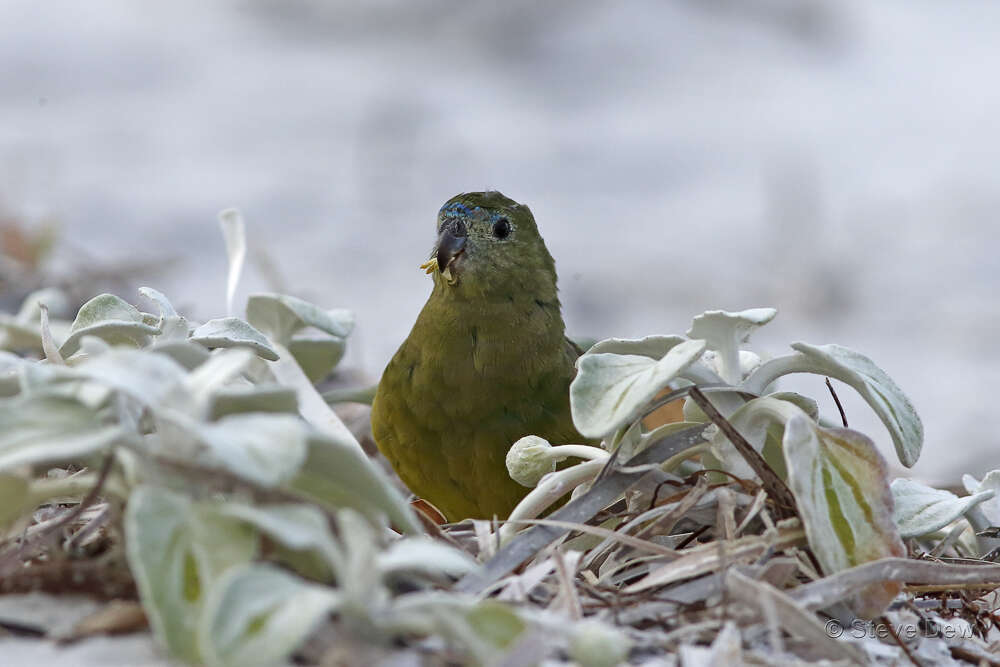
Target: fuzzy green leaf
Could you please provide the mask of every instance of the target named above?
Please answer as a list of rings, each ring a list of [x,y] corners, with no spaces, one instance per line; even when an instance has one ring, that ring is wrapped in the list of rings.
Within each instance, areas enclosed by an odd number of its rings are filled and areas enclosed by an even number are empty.
[[[316,507],[303,504],[273,504],[261,506],[234,501],[219,504],[217,511],[222,515],[243,521],[250,524],[276,541],[292,549],[318,549],[325,552],[330,549],[335,549],[335,543],[326,516]]]
[[[893,481],[891,488],[895,501],[894,519],[902,537],[915,537],[931,533],[943,528],[963,515],[971,508],[994,497],[994,490],[984,490],[970,496],[960,497],[948,491],[932,488],[910,479],[900,478]]]
[[[170,340],[156,342],[148,348],[149,351],[164,355],[172,359],[185,369],[189,371],[193,370],[209,359],[211,353],[202,345],[186,340]]]
[[[260,357],[269,361],[274,361],[278,359],[278,355],[268,340],[262,333],[245,321],[234,317],[225,317],[211,320],[195,329],[191,334],[190,340],[201,344],[210,349],[215,348],[245,347],[250,349]]]
[[[738,312],[716,311],[707,311],[693,319],[692,325],[687,334],[689,338],[706,340],[707,348],[717,353],[718,359],[719,374],[725,382],[735,385],[742,381],[739,346],[748,340],[752,331],[769,322],[776,316],[777,312],[774,308],[757,308]]]
[[[799,394],[773,394],[751,400],[736,409],[728,418],[733,427],[760,453],[776,472],[780,474],[786,471],[781,442],[786,422],[795,417],[805,415],[800,404],[810,407],[815,411],[815,403],[811,406]],[[752,479],[756,474],[720,429],[712,429],[712,457],[706,467],[714,468],[719,467],[739,477]]]
[[[247,667],[280,664],[301,644],[324,618],[338,607],[341,598],[334,589],[309,583],[273,566],[260,564],[233,568],[213,587],[207,600],[198,634],[198,642],[206,663],[213,667]]]
[[[107,448],[124,436],[124,429],[116,424],[108,424],[96,410],[71,398],[56,395],[20,396],[0,401],[0,471],[23,465],[53,464],[59,462],[82,462],[92,455]]]
[[[832,574],[866,562],[886,557],[904,557],[906,553],[893,519],[893,497],[888,484],[886,463],[869,438],[857,432],[847,429],[820,427],[804,415],[796,415],[786,422],[783,445],[789,485],[796,499],[810,546],[826,574]],[[873,583],[854,599],[854,608],[859,615],[869,618],[879,615],[900,591],[901,583]]]
[[[889,376],[865,356],[851,349],[833,344],[816,346],[804,343],[795,343],[791,346],[798,354],[778,357],[763,364],[744,382],[743,388],[751,393],[759,393],[777,378],[788,373],[805,372],[831,376],[854,388],[874,410],[890,433],[899,459],[903,465],[910,467],[917,461],[923,444],[923,427],[920,419],[908,398]]]
[[[487,599],[477,603],[466,612],[465,619],[470,628],[478,639],[490,645],[501,649],[510,647],[526,628],[526,623],[510,605]]]
[[[985,475],[980,482],[972,476],[967,474],[963,475],[962,482],[967,492],[972,495],[991,490],[995,495],[990,500],[982,504],[981,508],[986,519],[992,526],[1000,526],[1000,470],[992,470]]]
[[[416,536],[395,541],[377,557],[377,566],[384,575],[400,572],[411,572],[434,576],[450,575],[459,577],[478,567],[476,561],[467,554],[441,541],[421,536]]]
[[[255,358],[253,352],[243,347],[216,350],[211,354],[208,360],[189,373],[185,381],[185,388],[194,396],[194,401],[203,407],[207,405],[212,394],[235,383],[244,382],[242,376]]]
[[[345,507],[354,508],[372,520],[378,520],[383,513],[395,525],[402,530],[413,533],[423,532],[408,504],[388,479],[360,449],[322,436],[314,435],[309,438],[308,454],[296,477],[287,485],[289,489],[325,506],[334,509]]]
[[[614,667],[626,663],[632,642],[621,629],[593,618],[589,618],[574,624],[568,652],[571,658],[582,667]]]
[[[528,626],[515,607],[492,600],[478,601],[471,597],[434,591],[416,593],[400,597],[395,600],[389,615],[387,624],[389,628],[407,634],[438,634],[468,651],[472,664],[492,664],[501,658],[506,650],[510,649]]]
[[[166,405],[187,408],[191,399],[185,387],[187,376],[185,369],[167,356],[143,350],[112,349],[99,356],[88,359],[76,368],[78,373],[108,387],[124,393],[151,407]]]
[[[23,301],[16,318],[23,322],[33,323],[38,321],[42,304],[48,307],[54,317],[65,315],[69,307],[69,301],[65,292],[57,288],[43,288],[28,295]]]
[[[196,639],[201,613],[207,593],[228,568],[250,562],[256,554],[258,539],[254,530],[241,521],[219,515],[211,503],[194,503],[185,497],[164,489],[140,485],[130,496],[125,515],[126,553],[145,611],[156,636],[175,655],[190,662],[201,661]]]
[[[0,349],[8,350],[40,352],[42,348],[42,341],[39,328],[39,323],[42,305],[45,305],[54,316],[67,309],[67,297],[62,290],[54,288],[44,288],[28,295],[24,300],[16,317],[6,313],[0,313]],[[69,324],[53,319],[49,325],[55,339],[61,341],[69,335]]]
[[[315,383],[329,375],[332,370],[342,358],[346,347],[346,339],[334,337],[293,337],[289,344],[288,348],[310,381]]]
[[[274,340],[284,345],[288,343],[295,332],[310,326],[336,337],[345,338],[349,335],[354,325],[353,313],[344,309],[324,310],[313,304],[292,296],[273,294],[256,294],[249,296],[247,304],[247,320],[255,327]]]
[[[148,344],[151,336],[161,333],[159,328],[146,322],[142,313],[119,297],[109,294],[101,294],[86,302],[80,309],[70,329],[69,335],[59,350],[65,359],[79,349],[80,338],[87,335],[97,336],[112,345],[125,345],[133,347],[142,347]]]
[[[688,340],[671,347],[659,361],[644,355],[623,355],[608,353],[583,354],[577,361],[578,372],[570,386],[571,409],[574,423],[581,434],[589,438],[603,437],[630,423],[653,398],[676,377],[701,356],[706,345],[704,340]]]
[[[272,504],[261,506],[235,501],[220,503],[218,510],[221,515],[246,522],[287,550],[285,562],[304,575],[318,574],[327,579],[334,572],[339,580],[344,578],[343,554],[333,536],[326,516],[316,506],[301,504]]]
[[[249,413],[229,415],[215,422],[204,423],[176,414],[170,415],[169,420],[172,427],[180,429],[203,446],[194,455],[199,463],[211,467],[220,467],[237,476],[268,488],[280,485],[295,477],[304,462],[307,452],[308,426],[297,416],[278,414]]]
[[[228,415],[254,412],[298,414],[297,394],[294,389],[274,384],[261,384],[245,386],[229,386],[221,388],[213,393],[210,398],[209,417],[212,421]]]
[[[6,313],[0,313],[0,349],[12,351],[32,351],[36,352],[42,350],[42,340],[37,323],[33,322],[22,321]]]
[[[599,341],[587,350],[586,354],[608,353],[622,355],[636,355],[645,356],[658,360],[664,356],[673,348],[687,340],[686,338],[679,336],[661,336],[655,335],[637,339],[628,339],[612,338]]]

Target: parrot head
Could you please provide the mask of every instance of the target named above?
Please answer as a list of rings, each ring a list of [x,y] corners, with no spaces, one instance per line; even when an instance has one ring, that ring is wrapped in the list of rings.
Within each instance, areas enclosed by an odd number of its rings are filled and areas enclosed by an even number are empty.
[[[440,209],[437,219],[437,240],[430,260],[421,267],[434,274],[435,288],[471,296],[487,296],[508,295],[516,292],[531,293],[554,291],[556,278],[554,262],[547,250],[529,208],[495,191],[460,194],[452,198]]]

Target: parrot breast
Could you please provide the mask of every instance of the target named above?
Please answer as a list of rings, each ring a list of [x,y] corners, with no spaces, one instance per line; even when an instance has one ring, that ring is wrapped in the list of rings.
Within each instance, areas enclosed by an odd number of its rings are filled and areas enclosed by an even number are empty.
[[[373,432],[377,445],[410,490],[437,506],[451,522],[467,518],[504,518],[529,490],[509,478],[504,459],[510,446],[523,435],[536,434],[554,443],[583,442],[571,422],[568,387],[575,374],[576,347],[565,338],[558,300],[519,295],[486,303],[456,301],[438,284],[411,331],[387,367],[378,388],[372,411]]]

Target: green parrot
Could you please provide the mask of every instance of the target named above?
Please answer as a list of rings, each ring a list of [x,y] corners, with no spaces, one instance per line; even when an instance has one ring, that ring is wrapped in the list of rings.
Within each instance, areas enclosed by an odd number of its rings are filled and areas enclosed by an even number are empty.
[[[535,434],[557,444],[586,441],[576,431],[570,415],[569,388],[581,350],[565,337],[554,262],[539,233],[531,210],[498,192],[461,193],[444,204],[437,216],[437,242],[430,261],[421,266],[433,275],[433,290],[408,336],[385,369],[375,395],[371,415],[374,440],[410,491],[434,504],[451,522],[467,518],[505,518],[528,490],[509,477],[504,459],[511,445],[524,435]]]

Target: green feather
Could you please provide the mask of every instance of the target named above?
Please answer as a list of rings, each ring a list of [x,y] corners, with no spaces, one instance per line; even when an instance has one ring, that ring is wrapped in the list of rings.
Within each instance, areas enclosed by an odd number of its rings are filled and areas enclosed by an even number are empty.
[[[372,407],[372,426],[377,445],[410,489],[439,508],[449,519],[506,517],[528,490],[509,478],[504,459],[511,444],[524,435],[536,434],[554,443],[585,442],[571,423],[568,387],[574,376],[579,349],[566,339],[557,294],[555,267],[528,208],[495,192],[461,194],[446,203],[438,217],[439,244],[445,233],[465,234],[460,254],[450,266],[454,279],[446,280],[439,268],[433,272],[434,288],[410,333],[384,371]]]

